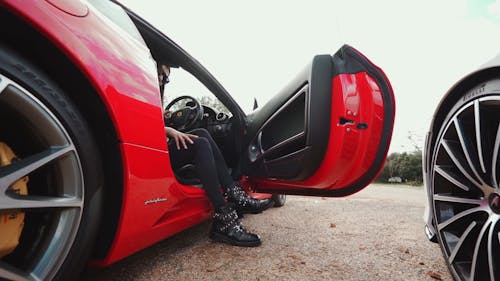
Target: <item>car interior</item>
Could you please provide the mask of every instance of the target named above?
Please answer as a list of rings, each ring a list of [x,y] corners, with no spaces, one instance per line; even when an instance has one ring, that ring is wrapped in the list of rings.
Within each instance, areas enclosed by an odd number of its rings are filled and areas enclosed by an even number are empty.
[[[240,159],[242,144],[245,115],[243,111],[222,86],[201,64],[173,41],[132,11],[115,1],[92,1],[95,7],[134,38],[148,47],[152,55],[152,59],[156,61],[158,66],[162,64],[169,65],[172,76],[190,77],[190,88],[177,88],[177,94],[171,94],[176,91],[172,88],[176,83],[175,78],[171,77],[169,84],[165,85],[166,96],[164,100],[169,102],[164,109],[166,109],[164,116],[165,124],[180,131],[186,132],[195,128],[204,128],[208,130],[218,145],[235,180],[241,176]],[[187,165],[178,171],[174,171],[179,182],[188,185],[200,185],[193,165]],[[124,18],[131,19],[125,22]],[[126,18],[123,13],[127,14]]]
[[[163,63],[169,65],[172,74],[184,71],[193,76],[197,83],[201,83],[214,100],[226,110],[220,110],[212,106],[204,105],[198,106],[199,99],[188,95],[197,95],[194,93],[184,92],[185,97],[179,100],[172,100],[167,106],[166,124],[182,131],[202,127],[209,131],[218,145],[232,173],[233,178],[238,179],[242,174],[262,178],[277,178],[289,180],[302,180],[312,175],[320,165],[327,147],[330,119],[325,117],[330,115],[331,97],[332,57],[328,55],[316,56],[282,91],[277,94],[261,108],[247,115],[243,111],[224,88],[200,63],[169,38],[131,11],[127,11],[157,63]],[[189,184],[195,182],[192,166],[176,171],[179,182]],[[165,89],[167,100],[169,85],[176,79],[172,78]]]
[[[239,179],[242,174],[257,178],[272,178],[293,181],[299,181],[307,179],[319,168],[326,152],[330,133],[332,98],[332,79],[338,70],[353,74],[352,69],[344,69],[342,53],[338,54],[339,65],[335,65],[331,55],[318,55],[292,80],[263,106],[247,115],[243,111],[223,86],[194,58],[167,36],[133,12],[123,7],[132,21],[157,64],[165,64],[170,67],[172,76],[185,72],[194,78],[193,82],[204,86],[198,89],[208,94],[201,94],[197,91],[187,90],[170,97],[169,91],[176,80],[173,76],[165,88],[165,97],[169,102],[166,107],[166,125],[184,131],[196,128],[204,128],[208,130],[218,145],[234,178]],[[195,178],[192,167],[187,167],[176,172],[180,183],[193,184]],[[342,126],[355,122],[341,115],[338,120],[332,121]],[[348,67],[364,69],[362,65],[354,63]]]
[[[233,126],[234,120],[233,115],[224,105],[193,76],[179,66],[170,70],[170,82],[165,86],[164,105],[164,119],[165,125],[183,132],[188,132],[193,129],[200,128],[204,128],[209,132],[221,151],[231,171],[235,171],[239,161],[235,140],[236,136],[233,130]],[[175,171],[174,171],[179,182],[188,185],[201,186],[197,176],[194,164],[188,164]],[[186,93],[192,93],[197,96],[186,95]],[[239,176],[235,173],[232,175],[236,178]]]

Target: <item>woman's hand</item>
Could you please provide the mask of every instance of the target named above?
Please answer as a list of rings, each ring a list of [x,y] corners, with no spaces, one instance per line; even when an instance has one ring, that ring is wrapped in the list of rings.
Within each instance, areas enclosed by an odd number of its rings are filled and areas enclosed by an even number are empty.
[[[169,127],[165,127],[165,131],[168,137],[172,137],[175,141],[177,149],[180,150],[180,146],[182,143],[183,148],[186,149],[188,148],[186,142],[188,142],[191,144],[193,144],[192,138],[199,138],[196,135],[183,133],[178,131],[173,128]]]

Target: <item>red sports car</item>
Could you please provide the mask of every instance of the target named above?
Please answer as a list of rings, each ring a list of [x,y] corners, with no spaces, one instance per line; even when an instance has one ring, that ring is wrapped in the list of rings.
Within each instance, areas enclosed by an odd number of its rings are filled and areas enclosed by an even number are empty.
[[[216,79],[196,60],[161,32],[133,12],[113,1],[95,0],[5,0],[0,2],[0,179],[0,279],[27,280],[70,279],[90,259],[92,264],[105,266],[211,217],[212,208],[190,167],[176,171],[171,168],[164,128],[165,124],[156,63],[164,63],[190,74],[226,108],[227,112],[200,103],[197,98],[190,96],[180,98],[168,121],[185,130],[197,127],[206,128],[218,143],[234,176],[253,192],[338,197],[355,193],[370,183],[382,167],[390,144],[395,113],[394,96],[388,80],[382,71],[354,48],[345,45],[333,55],[318,55],[287,85],[261,108],[247,115]]]

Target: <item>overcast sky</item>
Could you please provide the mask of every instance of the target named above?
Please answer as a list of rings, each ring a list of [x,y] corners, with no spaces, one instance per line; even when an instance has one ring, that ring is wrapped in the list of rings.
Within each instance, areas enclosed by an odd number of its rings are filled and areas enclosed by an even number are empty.
[[[500,0],[441,0],[399,1],[395,0],[359,1],[316,1],[267,1],[263,0],[245,1],[224,0],[202,1],[162,1],[122,0],[123,3],[161,30],[195,57],[217,78],[239,103],[245,111],[250,111],[255,96],[261,106],[277,92],[316,54],[333,54],[345,43],[358,49],[384,70],[391,81],[396,97],[396,120],[391,151],[410,151],[413,147],[407,138],[410,131],[416,136],[421,145],[437,104],[446,91],[461,77],[480,66],[500,51]]]

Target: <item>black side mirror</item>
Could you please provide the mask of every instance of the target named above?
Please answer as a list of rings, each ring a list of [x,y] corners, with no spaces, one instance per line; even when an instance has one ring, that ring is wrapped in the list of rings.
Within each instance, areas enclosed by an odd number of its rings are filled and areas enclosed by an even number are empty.
[[[254,110],[258,108],[258,104],[256,98],[254,98],[254,102],[253,109]]]

